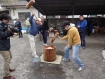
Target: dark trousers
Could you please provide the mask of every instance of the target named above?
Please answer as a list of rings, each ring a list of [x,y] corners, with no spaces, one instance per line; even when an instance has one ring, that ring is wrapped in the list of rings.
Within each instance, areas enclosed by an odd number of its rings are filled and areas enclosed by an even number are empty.
[[[85,31],[81,32],[79,32],[81,40],[81,46],[84,47],[86,46],[85,35]]]
[[[87,30],[87,35],[90,36],[91,32],[89,28]]]
[[[22,32],[23,31],[19,30],[19,38],[22,37],[23,37]]]
[[[44,44],[47,44],[47,30],[46,32],[45,30],[41,32],[43,39]]]

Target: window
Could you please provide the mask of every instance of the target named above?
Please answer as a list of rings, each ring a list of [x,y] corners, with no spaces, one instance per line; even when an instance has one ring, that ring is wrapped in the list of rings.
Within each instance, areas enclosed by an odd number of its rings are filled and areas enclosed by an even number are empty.
[[[25,26],[25,20],[30,17],[30,12],[20,12],[18,13],[19,19],[21,22],[22,26]]]
[[[19,15],[19,19],[23,20],[29,18],[30,16],[30,12],[19,12],[18,15]]]

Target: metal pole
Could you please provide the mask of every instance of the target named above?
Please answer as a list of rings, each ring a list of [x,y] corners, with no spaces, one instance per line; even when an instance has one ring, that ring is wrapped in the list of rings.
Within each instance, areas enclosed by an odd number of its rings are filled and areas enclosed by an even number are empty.
[[[46,14],[46,20],[48,23],[48,17],[47,19],[48,16]]]
[[[72,18],[72,23],[74,20],[74,5],[73,7]]]
[[[40,12],[38,10],[38,17],[40,17]]]

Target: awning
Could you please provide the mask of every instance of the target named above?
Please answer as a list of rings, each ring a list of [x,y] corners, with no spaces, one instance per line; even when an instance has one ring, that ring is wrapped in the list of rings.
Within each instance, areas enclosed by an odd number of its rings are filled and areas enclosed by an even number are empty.
[[[44,15],[73,15],[71,14],[78,15],[83,15],[81,14],[85,15],[100,14],[105,14],[105,0],[34,0],[36,1],[34,5],[33,5],[37,10],[38,8],[38,11],[42,13]],[[28,1],[30,0],[26,0]]]

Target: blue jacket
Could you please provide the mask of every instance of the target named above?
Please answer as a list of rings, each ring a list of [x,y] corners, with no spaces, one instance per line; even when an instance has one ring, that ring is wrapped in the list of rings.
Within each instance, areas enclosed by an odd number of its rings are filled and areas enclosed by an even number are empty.
[[[80,31],[84,31],[86,28],[87,24],[87,20],[82,20],[84,21],[78,21],[77,27],[78,26],[79,26],[81,27],[77,29]]]
[[[36,23],[34,19],[33,20],[34,15],[32,15],[29,20],[30,23],[29,32],[30,35],[36,36],[39,31],[39,25],[37,24]]]

